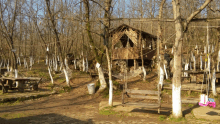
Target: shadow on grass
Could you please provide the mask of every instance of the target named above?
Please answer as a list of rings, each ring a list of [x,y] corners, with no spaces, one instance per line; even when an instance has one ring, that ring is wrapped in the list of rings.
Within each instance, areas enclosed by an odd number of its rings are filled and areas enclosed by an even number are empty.
[[[17,112],[21,111],[36,110],[51,109],[55,108],[62,109],[64,107],[68,107],[74,105],[80,105],[90,103],[96,103],[98,102],[94,100],[97,98],[93,98],[86,100],[78,101],[76,100],[89,96],[86,94],[84,95],[82,95],[74,98],[64,99],[62,99],[69,102],[67,103],[63,103],[59,100],[61,99],[51,98],[47,99],[43,101],[36,101],[30,104],[20,104],[13,106],[11,106],[7,108],[4,107],[6,106],[0,106],[0,112]],[[49,104],[52,103],[59,103],[51,106],[46,106]],[[31,107],[36,105],[42,105],[38,107]]]
[[[196,103],[194,106],[187,109],[182,112],[184,117],[186,117],[184,116],[188,114],[191,113],[192,110],[199,107],[198,103],[197,105]]]
[[[141,108],[136,108],[131,111],[132,112],[146,113],[158,115],[164,115],[169,116],[171,112],[171,108],[165,107],[161,107],[160,112],[161,113],[158,113],[158,109],[157,108],[153,109]]]
[[[45,123],[56,124],[54,123],[59,124],[66,124],[70,123],[85,124],[93,124],[93,123],[92,119],[88,119],[87,121],[83,121],[78,119],[73,118],[61,115],[52,113],[53,114],[46,114],[34,116],[23,117],[19,117],[12,119],[7,120],[2,118],[0,118],[0,123],[3,124],[24,124],[28,123],[37,124]]]

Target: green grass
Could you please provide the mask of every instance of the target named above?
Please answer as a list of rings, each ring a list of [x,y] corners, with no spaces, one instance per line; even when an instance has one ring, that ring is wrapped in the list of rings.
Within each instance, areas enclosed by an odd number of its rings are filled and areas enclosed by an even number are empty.
[[[100,113],[98,114],[105,115],[115,115],[119,113],[112,110],[114,108],[112,107],[106,107],[98,112]]]
[[[7,119],[11,119],[18,118],[25,117],[30,114],[18,113],[11,113],[9,114],[4,114],[0,117]]]
[[[115,95],[120,95],[121,93],[121,91],[119,90],[117,90],[112,93]]]
[[[5,101],[1,101],[0,104],[2,106],[6,105],[7,106],[13,106],[18,104],[26,100],[32,100],[37,99],[43,97],[49,96],[49,94],[38,94],[37,96],[23,97],[19,97],[21,98],[7,100],[7,98]]]
[[[66,81],[66,79],[65,78],[61,78],[57,80],[59,81],[57,82],[62,83]]]
[[[167,79],[165,79],[165,82],[169,83],[173,82],[171,80]]]
[[[165,89],[161,92],[166,93],[169,95],[172,95],[172,90],[167,90]]]
[[[99,114],[104,115],[113,115],[117,114],[117,112],[109,110],[101,110],[99,113]]]
[[[63,89],[61,89],[57,92],[62,93],[70,92],[72,88],[67,86],[63,87]]]
[[[88,73],[86,72],[80,71],[80,75],[88,75]]]
[[[170,121],[175,122],[183,122],[184,121],[185,123],[186,119],[184,117],[180,118],[175,118],[171,117],[170,120]]]
[[[195,105],[193,104],[182,104],[183,107],[187,107],[191,108]]]
[[[10,115],[9,114],[5,114],[1,117],[6,118]]]
[[[163,121],[166,120],[167,117],[163,115],[160,115],[159,117],[159,121]]]
[[[181,95],[187,97],[194,97],[198,98],[201,93],[199,92],[191,91],[190,95],[188,91],[181,91]]]
[[[189,106],[190,108],[194,106],[194,104],[188,104],[188,108]]]
[[[72,88],[68,86],[64,86],[66,87],[63,87],[63,90],[66,92],[70,92]]]
[[[117,87],[118,89],[120,85],[120,83],[117,83],[119,82],[113,80],[113,85]]]
[[[24,117],[24,114],[22,113],[19,113],[15,114],[11,117],[13,118],[17,118]]]
[[[109,96],[109,88],[107,87],[102,93],[102,97],[104,98],[108,98]]]
[[[150,82],[146,80],[147,81],[142,81],[142,83],[150,83]]]
[[[66,92],[62,89],[58,91],[60,92],[58,93],[64,93]]]
[[[52,91],[55,85],[55,84],[50,83],[46,86],[49,87],[51,91]]]
[[[120,83],[116,82],[118,81],[113,81],[113,85],[117,87],[117,90],[113,90],[113,94],[116,95],[120,95],[121,93],[120,87]],[[109,83],[108,78],[106,81],[107,85],[106,89],[102,92],[102,97],[104,98],[108,98],[109,96]],[[98,90],[100,86],[100,82],[98,81],[96,84],[96,89],[95,87],[96,91]]]
[[[46,86],[49,87],[53,87],[55,85],[51,83],[50,83]]]
[[[208,120],[200,118],[196,120],[204,121],[208,121]]]

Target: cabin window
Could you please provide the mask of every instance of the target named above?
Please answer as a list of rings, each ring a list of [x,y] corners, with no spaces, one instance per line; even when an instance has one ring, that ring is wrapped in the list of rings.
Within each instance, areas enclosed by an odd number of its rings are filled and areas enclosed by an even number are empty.
[[[120,40],[122,42],[119,42],[114,46],[118,48],[123,48],[121,47],[125,48],[129,46],[130,47],[134,47],[134,43],[132,42],[130,38],[129,39],[127,35],[123,35]],[[123,46],[120,46],[121,45]]]

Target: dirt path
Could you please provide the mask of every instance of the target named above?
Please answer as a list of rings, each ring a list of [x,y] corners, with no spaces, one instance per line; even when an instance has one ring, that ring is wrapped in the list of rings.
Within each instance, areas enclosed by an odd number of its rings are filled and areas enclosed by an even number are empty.
[[[94,95],[90,95],[88,94],[86,85],[89,83],[96,81],[96,80],[89,77],[81,76],[78,75],[77,78],[73,79],[72,82],[73,89],[69,93],[65,93],[54,95],[47,97],[17,103],[12,105],[8,105],[4,104],[0,106],[0,122],[9,123],[61,123],[59,124],[68,123],[101,123],[105,124],[110,123],[140,123],[153,122],[160,123],[157,118],[150,118],[133,116],[117,115],[107,115],[109,116],[99,114],[99,102],[102,100],[108,100],[107,98],[97,97],[95,99]],[[115,97],[116,99],[120,97]]]
[[[64,93],[48,96],[50,97],[45,97],[33,100],[29,100],[12,104],[4,104],[0,105],[0,124],[16,123],[17,124],[21,123],[44,124],[56,123],[61,124],[69,123],[78,124],[93,124],[91,123],[100,124],[138,124],[136,123],[143,124],[161,124],[170,123],[170,121],[159,121],[160,116],[165,115],[169,115],[171,110],[171,104],[162,104],[162,111],[160,115],[157,114],[157,111],[152,111],[142,110],[136,111],[129,113],[124,112],[110,115],[103,115],[99,113],[99,105],[100,101],[107,101],[108,99],[101,96],[97,97],[93,95],[89,95],[87,91],[87,84],[97,81],[93,79],[88,76],[89,75],[85,75],[77,74],[73,80],[71,80],[73,89],[68,93]],[[114,101],[121,101],[121,95],[114,95]],[[139,79],[131,80],[130,85],[136,86],[138,83],[135,84],[131,82]],[[191,122],[186,123],[196,123],[199,121],[191,120]],[[149,82],[149,84],[153,84],[155,82]],[[65,85],[65,83],[61,83],[60,85]],[[149,76],[151,79],[154,75]],[[139,83],[141,87],[143,88],[141,83]],[[191,110],[188,110],[189,115]],[[147,85],[144,86],[148,87]]]

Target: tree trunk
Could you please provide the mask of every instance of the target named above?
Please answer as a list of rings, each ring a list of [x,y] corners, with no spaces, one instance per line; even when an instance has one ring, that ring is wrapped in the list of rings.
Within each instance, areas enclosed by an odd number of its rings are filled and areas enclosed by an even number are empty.
[[[161,44],[162,38],[162,28],[160,20],[162,19],[163,7],[163,6],[166,1],[167,0],[163,0],[163,2],[162,0],[160,4],[159,17],[158,25],[157,40],[157,54],[158,68],[157,66],[158,72],[158,77],[159,81],[157,82],[161,83],[161,79],[163,79],[161,76],[165,74],[160,74],[164,72],[160,70],[162,69],[160,68],[163,68],[163,63],[162,65],[163,60],[163,56],[161,56],[162,46],[161,48],[162,44],[161,46],[162,42]],[[161,84],[161,89],[163,86],[163,84]]]
[[[98,73],[99,77],[100,85],[98,92],[99,93],[101,93],[106,87],[107,86],[106,83],[104,76],[104,74],[102,68],[98,62],[96,65],[97,70],[98,68]]]
[[[15,78],[18,78],[18,71],[19,70],[15,69]],[[16,81],[16,88],[18,85],[18,81]]]
[[[110,21],[110,17],[111,17],[110,13],[110,9],[112,0],[105,0],[105,12],[104,19],[105,17],[104,25],[105,29],[104,27],[104,41],[106,52],[107,60],[108,64],[109,76],[109,106],[113,106],[113,88],[112,77],[111,62],[109,52],[108,46],[109,42],[109,37]]]
[[[108,47],[106,45],[106,53],[108,65],[109,75],[109,106],[113,106],[113,88],[112,75],[111,64],[111,60],[110,60]]]
[[[160,73],[159,79],[159,83],[161,87],[163,86],[164,74],[162,67],[160,67],[159,75]]]
[[[53,78],[51,73],[51,69],[48,65],[48,69],[49,75],[51,79],[51,83],[54,84]]]
[[[59,52],[59,56],[61,57],[61,64],[63,64],[63,71],[65,75],[66,79],[66,82],[68,86],[70,86],[68,74],[68,68],[66,67],[65,60],[64,61],[65,54],[64,56],[62,50],[59,37],[58,32],[56,28],[55,20],[53,14],[51,13],[50,6],[50,0],[45,0],[48,14],[49,14],[50,19],[52,26],[52,28],[56,37],[57,42],[56,43],[57,48]]]
[[[176,36],[174,46],[174,67],[172,93],[172,111],[173,117],[178,118],[182,117],[181,100],[181,74],[182,64],[181,62],[182,58],[181,54],[182,50],[183,34],[184,33],[187,31],[188,27],[188,25],[192,19],[206,7],[212,0],[206,0],[202,6],[195,11],[188,17],[184,23],[184,28],[182,25],[180,7],[180,0],[172,0],[173,9],[173,13],[175,22],[175,26]]]
[[[181,118],[182,116],[181,99],[181,73],[182,65],[181,67],[182,61],[181,63],[182,58],[181,54],[182,50],[183,32],[183,29],[181,23],[180,5],[180,1],[178,0],[174,0],[172,1],[173,7],[173,11],[174,15],[175,25],[176,36],[174,46],[174,70],[173,74],[172,97],[172,113],[175,119],[176,118]]]
[[[213,70],[212,79],[212,83],[211,81],[212,85],[212,92],[214,96],[217,96],[216,87],[215,88],[216,78],[215,69]]]
[[[89,30],[91,30],[90,19],[90,9],[89,0],[83,0],[84,7],[85,11],[86,23],[86,27],[89,39],[89,42],[91,46],[91,48],[94,54],[96,61],[97,62],[96,67],[98,70],[100,85],[101,85],[97,93],[99,93],[103,91],[106,87],[106,85],[107,85],[105,80],[104,77],[103,71],[101,65],[100,66],[101,60],[99,58],[98,52],[96,48],[95,47],[94,41],[92,37],[91,31]]]
[[[68,68],[63,68],[63,71],[65,75],[67,86],[70,86],[69,76],[68,75],[68,71],[67,73]]]

